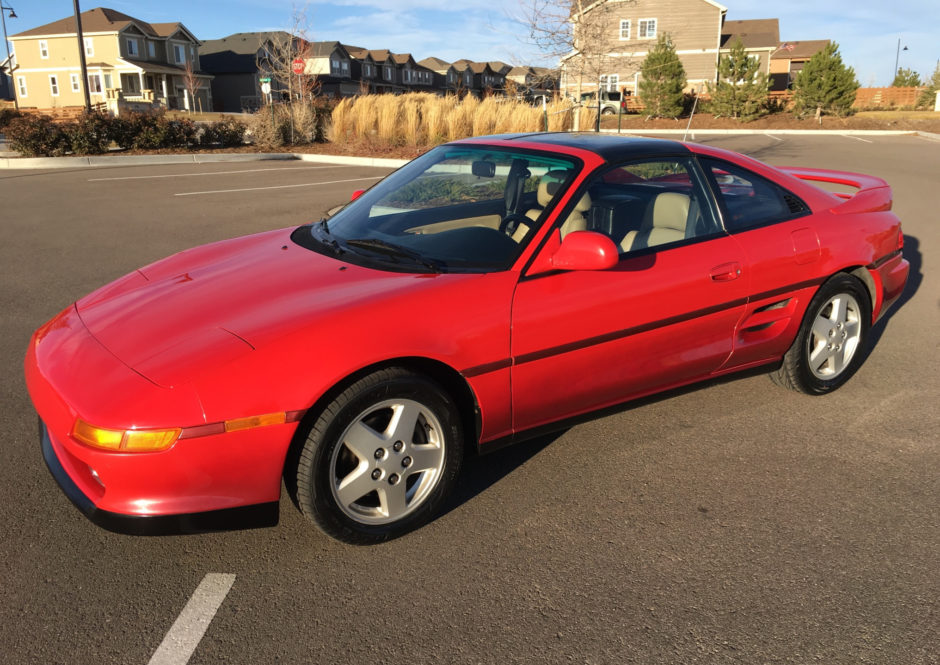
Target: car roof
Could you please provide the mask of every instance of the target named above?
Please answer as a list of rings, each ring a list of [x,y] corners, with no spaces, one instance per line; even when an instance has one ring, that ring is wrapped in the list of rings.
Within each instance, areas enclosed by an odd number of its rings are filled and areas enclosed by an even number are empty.
[[[532,133],[508,134],[480,137],[471,140],[497,143],[523,141],[532,144],[542,144],[546,146],[561,146],[589,151],[598,155],[606,161],[615,161],[636,156],[647,156],[689,154],[692,152],[687,146],[677,141],[644,137],[587,132],[574,133],[564,132],[551,132],[549,133]]]

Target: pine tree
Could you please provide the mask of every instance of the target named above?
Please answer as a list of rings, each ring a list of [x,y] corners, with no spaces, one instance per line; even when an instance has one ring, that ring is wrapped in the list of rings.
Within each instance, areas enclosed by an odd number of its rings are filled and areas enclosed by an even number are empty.
[[[830,42],[824,49],[817,53],[807,62],[794,83],[794,107],[797,114],[802,115],[808,112],[814,112],[818,118],[823,112],[840,116],[849,115],[859,84],[856,79],[854,69],[845,65],[842,60],[836,43]]]
[[[907,68],[900,68],[897,72],[894,80],[892,83],[892,87],[920,87],[922,83],[918,74],[912,70]]]
[[[929,80],[925,82],[926,88],[922,92],[917,101],[917,107],[925,107],[929,109],[933,109],[936,102],[936,94],[940,89],[940,64],[938,64]]]
[[[677,117],[684,111],[684,95],[683,90],[686,84],[686,73],[671,40],[667,34],[660,34],[657,43],[647,56],[640,70],[639,95],[649,118],[660,117]]]
[[[766,74],[761,71],[760,61],[747,55],[742,41],[738,37],[732,45],[729,53],[719,58],[717,82],[708,86],[711,99],[709,107],[714,115],[738,118],[747,121],[752,120],[766,113],[769,87],[769,80]]]

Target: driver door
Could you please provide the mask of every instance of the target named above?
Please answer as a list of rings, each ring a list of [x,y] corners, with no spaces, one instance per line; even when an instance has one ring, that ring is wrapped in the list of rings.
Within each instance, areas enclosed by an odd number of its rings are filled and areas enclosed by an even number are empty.
[[[705,377],[719,368],[731,353],[734,327],[745,310],[748,276],[743,253],[736,240],[722,230],[699,169],[691,158],[684,157],[630,163],[591,178],[585,191],[593,205],[586,215],[588,229],[608,234],[623,249],[617,266],[601,271],[557,271],[524,276],[516,287],[512,312],[512,391],[514,432],[529,429]],[[562,227],[569,211],[563,210],[554,223]],[[579,192],[572,200],[585,199]]]

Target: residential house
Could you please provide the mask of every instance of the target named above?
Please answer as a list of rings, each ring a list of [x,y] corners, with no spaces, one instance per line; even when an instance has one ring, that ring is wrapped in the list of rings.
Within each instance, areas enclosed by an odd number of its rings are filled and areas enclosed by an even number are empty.
[[[461,88],[469,91],[478,96],[503,91],[506,73],[497,73],[488,62],[476,62],[465,59],[461,59],[453,63],[456,72],[461,73],[460,84]],[[498,63],[501,69],[509,66],[504,63]]]
[[[771,57],[777,50],[780,42],[779,33],[779,19],[773,19],[739,20],[725,20],[722,26],[719,56],[729,53],[733,44],[738,40],[742,43],[749,58],[753,58],[759,60],[761,72],[770,75],[770,67]]]
[[[0,64],[0,100],[7,101],[12,101],[15,97],[13,90],[13,80],[10,74],[12,68],[11,63],[16,63],[12,54],[4,59]]]
[[[212,105],[210,85],[211,76],[201,70],[198,52],[200,41],[180,23],[149,23],[108,8],[95,8],[81,14],[84,41],[82,45],[87,65],[87,80],[82,81],[76,22],[72,16],[11,36],[18,66],[15,72],[15,91],[21,108],[48,109],[84,106],[84,84],[88,87],[91,102],[116,113],[129,109],[144,110],[158,107],[169,108],[210,109]],[[187,78],[196,83],[195,99],[191,98]]]
[[[451,64],[448,62],[436,57],[429,57],[419,61],[417,64],[432,72],[432,90],[439,93],[445,93],[449,90],[453,90],[453,77],[448,78],[448,72],[452,70]]]
[[[699,89],[707,82],[715,80],[722,25],[727,9],[713,0],[609,0],[586,6],[582,30],[585,35],[582,50],[587,55],[573,54],[561,59],[561,88],[567,94],[574,97],[580,90],[589,91],[600,87],[637,94],[640,67],[661,34],[668,34],[686,71],[689,87]]]
[[[316,76],[319,93],[329,97],[341,97],[359,94],[361,90],[360,82],[353,77],[353,58],[345,46],[338,41],[330,42],[310,42],[304,54],[306,62],[305,74]]]
[[[430,91],[434,79],[432,70],[420,65],[416,62],[411,54],[407,53],[403,54],[391,54],[392,59],[396,66],[400,74],[400,80],[406,92]]]
[[[805,41],[791,41],[780,44],[771,56],[770,65],[771,92],[781,92],[790,89],[797,75],[803,68],[806,62],[829,45],[829,40],[807,40]]]
[[[505,77],[507,82],[511,82],[516,86],[517,94],[527,98],[533,98],[545,96],[552,96],[557,88],[557,79],[553,71],[547,68],[527,66],[517,66],[511,68]]]
[[[211,87],[215,111],[233,113],[256,110],[264,103],[260,79],[270,71],[273,55],[282,50],[292,51],[299,47],[299,39],[284,31],[266,31],[262,32],[236,33],[220,39],[206,40],[199,49],[200,58],[203,69],[214,76]],[[281,81],[271,77],[272,95],[277,98],[281,96]]]

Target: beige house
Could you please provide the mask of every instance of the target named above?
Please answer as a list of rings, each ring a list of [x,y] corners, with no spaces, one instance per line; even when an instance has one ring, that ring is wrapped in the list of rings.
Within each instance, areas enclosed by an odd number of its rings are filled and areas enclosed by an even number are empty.
[[[771,58],[779,44],[778,19],[726,21],[727,8],[712,0],[605,0],[586,7],[582,26],[574,25],[584,56],[573,54],[561,59],[561,88],[567,94],[574,97],[578,91],[591,92],[600,87],[611,91],[620,90],[628,94],[637,94],[642,63],[661,35],[668,34],[684,67],[687,78],[687,90],[702,91],[707,83],[716,81],[718,57],[729,50],[732,42],[740,38],[751,56],[759,59],[765,72],[770,73]]]
[[[829,40],[806,40],[802,41],[791,41],[780,45],[771,56],[770,63],[771,91],[783,91],[788,90],[803,67],[815,54],[826,48],[829,44]]]
[[[11,36],[17,64],[14,87],[20,107],[46,110],[84,105],[83,83],[88,86],[91,103],[117,114],[124,110],[142,110],[158,108],[212,109],[209,83],[212,77],[200,71],[198,51],[199,41],[180,23],[148,23],[108,8],[96,8],[82,13],[83,45],[87,68],[87,80],[82,82],[76,23],[73,16]],[[199,83],[194,99],[191,95],[186,83],[189,75]]]

